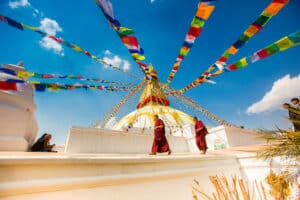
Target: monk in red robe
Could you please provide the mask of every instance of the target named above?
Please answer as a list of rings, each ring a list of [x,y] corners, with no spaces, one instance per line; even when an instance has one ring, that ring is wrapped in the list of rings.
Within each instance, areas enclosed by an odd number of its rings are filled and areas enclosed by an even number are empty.
[[[205,126],[202,122],[203,121],[198,120],[197,117],[194,117],[195,127],[196,143],[198,147],[199,150],[204,154],[206,153],[207,147],[205,136],[208,134],[207,128]]]
[[[167,139],[165,135],[165,127],[164,122],[160,119],[159,119],[158,115],[155,115],[154,118],[154,138],[152,148],[152,153],[151,151],[150,155],[156,155],[156,153],[159,153],[168,152],[168,155],[172,154],[171,153]]]

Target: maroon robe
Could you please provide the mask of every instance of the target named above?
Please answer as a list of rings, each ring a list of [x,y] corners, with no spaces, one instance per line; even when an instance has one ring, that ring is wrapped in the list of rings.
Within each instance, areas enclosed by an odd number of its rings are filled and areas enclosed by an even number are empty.
[[[197,121],[195,125],[195,131],[196,139],[196,143],[200,151],[205,151],[207,150],[207,146],[205,136],[206,136],[208,132],[205,126],[202,122],[203,121]],[[197,130],[197,129],[202,129],[198,131]]]
[[[154,138],[152,148],[152,153],[159,153],[166,152],[170,151],[169,145],[167,139],[165,135],[165,127],[164,123],[161,119],[157,119],[155,122],[154,128]],[[163,125],[163,127],[161,128],[155,128],[159,126],[160,126]]]

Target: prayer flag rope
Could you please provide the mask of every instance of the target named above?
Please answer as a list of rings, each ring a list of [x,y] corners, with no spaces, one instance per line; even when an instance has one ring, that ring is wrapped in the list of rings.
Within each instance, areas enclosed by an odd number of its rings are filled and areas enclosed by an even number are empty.
[[[199,111],[209,118],[213,120],[218,122],[219,124],[231,127],[236,127],[236,126],[226,121],[210,112],[206,109],[198,104],[188,97],[186,95],[178,93],[177,90],[174,89],[169,86],[166,88],[169,90],[168,95],[173,96],[177,98],[181,101],[188,105],[194,109]]]
[[[290,0],[273,0],[256,19],[243,33],[226,51],[222,54],[216,62],[212,65],[196,79],[191,83],[180,90],[181,92],[185,92],[194,87],[206,81],[204,80],[208,78],[209,78],[209,73],[210,75],[212,71],[216,69],[218,70],[222,70],[226,64],[226,62],[229,58],[231,55],[235,55],[239,50],[241,48],[246,44],[246,42],[256,34],[263,29],[264,26],[269,22],[271,18],[277,14],[289,1]]]
[[[97,78],[87,78],[80,75],[69,75],[51,74],[45,74],[33,72],[23,71],[18,71],[17,73],[13,70],[12,70],[5,68],[0,68],[0,72],[3,72],[12,75],[16,76],[19,78],[23,79],[27,79],[30,77],[34,78],[47,79],[55,78],[64,79],[73,79],[82,81],[97,82],[97,83],[112,84],[121,85],[134,86],[134,84],[128,83],[123,83],[115,81],[109,81]]]
[[[146,64],[140,61],[145,60],[144,51],[140,46],[138,40],[135,36],[131,35],[135,32],[131,29],[126,27],[122,27],[120,22],[116,19],[114,18],[113,9],[111,2],[108,0],[96,0],[96,2],[99,7],[102,11],[105,17],[109,23],[111,27],[115,30],[118,35],[123,43],[127,48],[135,62],[138,64],[144,73],[147,79],[151,79],[151,77],[148,73],[148,69],[147,64]]]
[[[216,0],[204,0],[204,1],[198,3],[198,8],[195,15],[192,20],[190,27],[187,34],[186,33],[185,39],[181,47],[178,55],[175,61],[172,69],[168,77],[167,82],[169,85],[173,79],[179,68],[181,63],[187,55],[189,52],[195,41],[202,31],[203,28],[206,22],[212,13],[215,7],[214,2],[212,2]]]
[[[113,69],[120,71],[129,75],[135,78],[139,79],[141,78],[132,73],[126,71],[118,66],[113,65],[96,56],[91,54],[90,52],[75,44],[73,44],[67,41],[62,38],[59,38],[53,35],[50,35],[45,32],[41,31],[38,27],[30,26],[23,23],[17,22],[16,20],[12,19],[0,14],[0,21],[1,21],[13,27],[22,31],[25,29],[35,32],[41,35],[41,37],[45,37],[49,38],[54,41],[71,49],[77,52],[81,53],[94,60]]]
[[[268,57],[275,54],[289,49],[300,44],[300,30],[289,35],[284,37],[269,45],[261,49],[246,57],[244,57],[237,61],[231,64],[229,64],[226,68],[224,65],[224,68],[219,70],[212,74],[209,74],[206,78],[201,80],[204,81],[209,78],[218,76],[224,72],[228,72],[233,71],[244,68],[245,67],[251,63],[253,63]],[[179,94],[185,91],[179,90]]]
[[[137,95],[137,91],[138,92],[145,87],[146,83],[147,82],[142,82],[141,84],[137,85],[138,86],[131,90],[130,90],[128,94],[126,96],[104,115],[103,119],[96,123],[96,126],[99,125],[103,128],[106,126],[110,119],[116,115],[116,114],[120,109],[133,95]],[[101,121],[101,125],[100,123]]]

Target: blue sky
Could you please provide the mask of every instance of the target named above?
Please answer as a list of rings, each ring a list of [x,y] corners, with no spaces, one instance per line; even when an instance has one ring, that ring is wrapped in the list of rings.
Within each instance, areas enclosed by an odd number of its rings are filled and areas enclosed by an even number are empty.
[[[232,123],[254,129],[262,128],[271,129],[277,126],[284,128],[292,127],[284,118],[287,114],[280,108],[280,104],[295,96],[300,97],[300,45],[250,65],[244,69],[230,73],[226,73],[214,79],[216,85],[204,84],[185,93],[190,97],[216,115]],[[99,8],[94,1],[79,0],[75,1],[67,0],[25,0],[17,1],[2,0],[0,4],[0,13],[29,25],[38,26],[45,25],[44,29],[50,22],[54,34],[80,46],[94,54],[142,76],[140,69],[133,61],[130,55],[118,37],[108,24]],[[114,15],[124,26],[132,28],[141,45],[145,52],[146,62],[151,63],[157,70],[161,81],[165,82],[196,10],[198,1],[192,0],[161,0],[133,0],[127,1],[111,0],[114,8]],[[83,55],[65,47],[58,46],[43,40],[38,34],[28,31],[18,31],[0,22],[1,42],[0,55],[0,64],[17,62],[22,59],[27,70],[42,73],[73,74],[115,81],[135,83],[139,82],[117,71],[107,68]],[[228,0],[217,1],[215,10],[204,27],[200,36],[196,41],[189,54],[183,62],[171,85],[178,89],[188,84],[198,76],[222,54],[256,18],[271,1],[267,0]],[[37,106],[36,116],[39,126],[39,134],[50,132],[54,135],[53,140],[58,144],[63,144],[69,127],[73,125],[82,126],[89,126],[95,122],[114,105],[119,102],[126,93],[113,93],[97,91],[75,90],[77,91],[67,91],[35,93],[35,102]],[[299,30],[300,26],[300,2],[296,0],[290,0],[289,4],[276,16],[235,55],[230,58],[229,64],[262,48],[284,36]],[[252,107],[252,113],[247,113],[247,109],[257,102],[257,107]]]

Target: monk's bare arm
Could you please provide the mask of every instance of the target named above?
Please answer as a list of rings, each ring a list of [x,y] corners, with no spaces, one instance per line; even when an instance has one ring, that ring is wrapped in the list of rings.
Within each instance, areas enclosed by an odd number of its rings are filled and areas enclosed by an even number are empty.
[[[160,128],[164,128],[164,125],[158,125],[160,126],[156,126],[155,129]]]
[[[196,129],[196,132],[200,131],[205,127],[201,127],[201,128]]]

